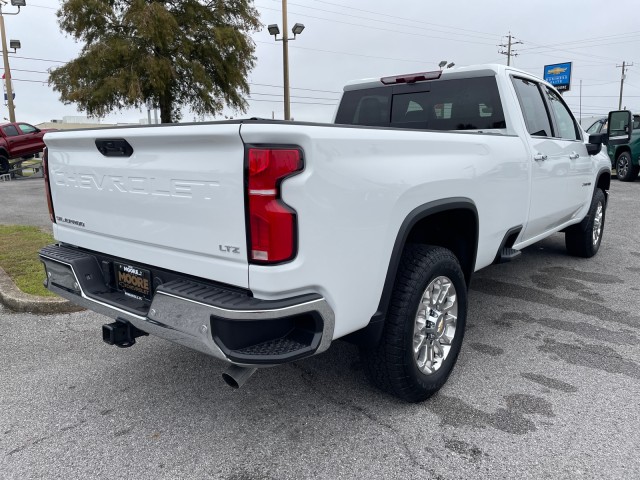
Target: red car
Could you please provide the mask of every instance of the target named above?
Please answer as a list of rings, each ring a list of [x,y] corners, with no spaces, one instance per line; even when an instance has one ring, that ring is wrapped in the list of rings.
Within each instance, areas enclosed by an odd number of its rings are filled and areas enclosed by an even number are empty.
[[[43,139],[44,134],[49,130],[44,130],[22,122],[0,124],[0,174],[5,174],[9,172],[10,168],[10,159],[28,157],[41,152],[45,146]]]

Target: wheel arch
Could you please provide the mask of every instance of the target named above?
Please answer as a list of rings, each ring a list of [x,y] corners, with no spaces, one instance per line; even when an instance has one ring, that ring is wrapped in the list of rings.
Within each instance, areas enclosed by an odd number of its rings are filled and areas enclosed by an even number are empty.
[[[622,145],[615,149],[614,157],[613,161],[616,162],[620,154],[624,152],[628,152],[631,156],[631,149],[629,145]]]
[[[460,263],[468,287],[475,267],[479,234],[479,221],[476,205],[471,199],[463,197],[456,197],[430,202],[417,207],[409,213],[400,226],[392,251],[378,308],[366,328],[344,337],[349,341],[362,345],[375,345],[381,338],[384,323],[402,254],[407,244],[425,244],[441,246],[452,251]]]
[[[611,172],[607,169],[602,169],[598,174],[596,180],[595,188],[599,188],[602,189],[606,198],[608,195],[608,190],[610,189],[611,177]]]

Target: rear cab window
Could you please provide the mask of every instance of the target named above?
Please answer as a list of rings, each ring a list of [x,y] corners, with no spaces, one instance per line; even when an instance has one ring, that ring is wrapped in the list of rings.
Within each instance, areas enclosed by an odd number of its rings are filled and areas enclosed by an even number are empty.
[[[345,92],[336,117],[336,123],[342,124],[445,131],[450,130],[464,130],[502,132],[506,127],[505,117],[495,77],[488,76],[462,79],[446,79],[349,91]]]

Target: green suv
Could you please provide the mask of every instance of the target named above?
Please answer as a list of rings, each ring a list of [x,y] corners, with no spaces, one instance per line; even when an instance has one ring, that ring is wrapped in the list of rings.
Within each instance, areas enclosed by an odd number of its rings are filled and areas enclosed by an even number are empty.
[[[633,126],[631,138],[629,143],[618,145],[608,146],[607,152],[610,158],[612,164],[612,168],[616,169],[618,179],[622,181],[634,181],[637,177],[640,170],[640,115],[633,115]],[[586,131],[590,134],[607,133],[607,117],[595,121]]]

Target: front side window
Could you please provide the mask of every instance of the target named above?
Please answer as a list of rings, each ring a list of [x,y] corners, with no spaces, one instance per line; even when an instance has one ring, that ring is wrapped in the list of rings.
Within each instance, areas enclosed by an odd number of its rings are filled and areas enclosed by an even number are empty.
[[[27,134],[32,133],[37,131],[36,127],[34,127],[31,125],[22,123],[18,125],[20,126],[19,127],[22,132],[22,133]]]
[[[512,80],[523,114],[528,132],[533,136],[552,137],[551,122],[541,93],[536,82],[521,78],[513,77]]]
[[[568,140],[579,140],[580,138],[578,127],[572,115],[558,94],[548,88],[545,88],[548,100],[555,117],[557,128],[556,137]]]
[[[6,136],[10,137],[19,135],[19,133],[17,129],[14,125],[7,125],[9,126],[2,127],[4,132]]]

